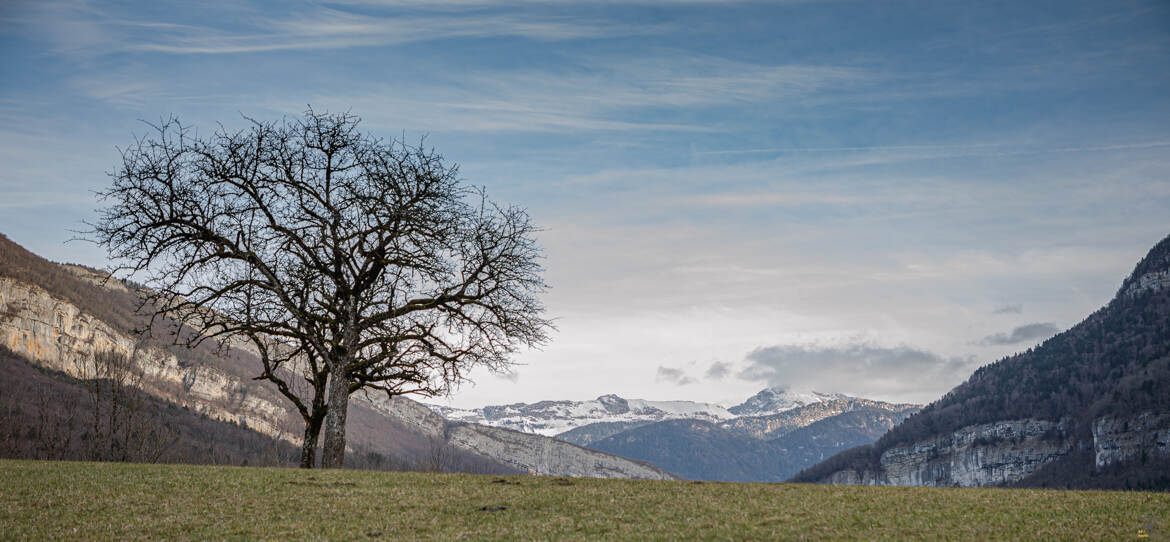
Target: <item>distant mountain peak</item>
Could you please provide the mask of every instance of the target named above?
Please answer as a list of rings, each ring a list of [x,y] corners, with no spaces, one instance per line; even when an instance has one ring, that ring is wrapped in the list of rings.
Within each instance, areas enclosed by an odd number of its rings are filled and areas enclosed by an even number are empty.
[[[825,393],[809,390],[794,390],[787,386],[774,386],[762,390],[748,399],[743,403],[727,410],[738,416],[761,416],[774,414],[816,403],[834,400],[850,399],[851,397],[838,393]]]
[[[598,396],[597,401],[611,414],[622,414],[630,411],[629,402],[625,399],[617,395],[611,394]]]
[[[692,420],[710,423],[718,423],[742,417],[768,416],[815,404],[859,400],[843,394],[791,389],[786,386],[765,388],[736,407],[726,408],[718,404],[684,400],[659,400],[627,399],[615,394],[605,394],[594,399],[581,401],[563,400],[548,400],[531,403],[517,403],[465,409],[439,405],[426,405],[448,420],[506,428],[549,436],[553,436],[594,424],[625,428],[670,420]]]
[[[626,399],[614,394],[606,394],[592,400],[580,401],[559,400],[503,405],[491,405],[474,409],[460,409],[436,405],[427,406],[449,420],[487,425],[552,436],[589,424],[601,422],[609,423],[652,422],[680,418],[719,421],[736,417],[723,407],[715,404],[687,401],[656,401],[637,399]]]

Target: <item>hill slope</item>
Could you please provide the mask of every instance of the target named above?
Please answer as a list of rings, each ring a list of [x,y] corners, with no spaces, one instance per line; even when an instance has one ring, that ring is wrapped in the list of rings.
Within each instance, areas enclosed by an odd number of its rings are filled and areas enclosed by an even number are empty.
[[[193,464],[212,464],[294,466],[299,450],[293,445],[232,423],[215,420],[151,396],[121,395],[122,409],[133,410],[124,416],[111,410],[111,387],[94,388],[79,380],[33,366],[28,361],[0,346],[0,457],[69,460],[119,460],[177,462]]]
[[[145,316],[134,313],[139,301],[134,286],[106,278],[106,274],[82,266],[57,264],[38,257],[0,234],[0,345],[41,369],[61,374],[65,381],[92,378],[84,369],[97,353],[111,352],[128,357],[141,377],[143,393],[210,419],[244,426],[269,438],[299,446],[303,423],[291,405],[266,382],[252,380],[260,371],[259,362],[244,344],[221,352],[208,344],[192,349],[173,345],[167,337],[142,339],[131,331],[142,326]],[[414,422],[413,413],[424,407],[406,399],[385,403],[373,397],[351,400],[346,431],[352,458],[360,465],[362,456],[382,465],[381,457],[410,465],[477,472],[620,477],[672,478],[670,474],[652,466],[535,435],[523,438],[524,448],[545,450],[539,457],[521,453],[513,433],[504,429],[471,427],[433,432]],[[45,412],[61,412],[61,408],[49,408]]]
[[[872,445],[850,450],[800,473],[793,481],[909,485],[983,485],[1014,484],[1071,487],[1170,487],[1170,393],[1170,287],[1170,240],[1170,236],[1158,243],[1125,280],[1112,301],[1074,327],[1035,348],[980,368],[965,382],[889,432]]]

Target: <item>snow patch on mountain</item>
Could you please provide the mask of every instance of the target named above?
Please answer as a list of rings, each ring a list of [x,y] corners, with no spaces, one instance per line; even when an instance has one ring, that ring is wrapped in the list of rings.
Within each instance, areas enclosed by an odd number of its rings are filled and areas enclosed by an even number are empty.
[[[487,406],[475,409],[462,409],[432,404],[426,405],[433,411],[451,421],[471,423],[512,429],[524,432],[552,436],[583,426],[600,422],[653,422],[674,419],[692,419],[715,423],[745,416],[765,416],[824,401],[849,398],[841,394],[793,391],[777,387],[763,390],[740,405],[728,408],[715,404],[681,400],[673,401],[656,401],[637,399],[626,399],[616,395],[604,395],[592,400],[582,401],[546,401]]]
[[[741,404],[727,409],[736,416],[764,416],[781,413],[792,409],[826,401],[850,399],[850,397],[839,393],[824,393],[813,391],[804,391],[792,390],[785,387],[774,387],[764,389]]]
[[[603,395],[593,400],[581,401],[543,401],[529,404],[523,403],[487,406],[477,409],[461,409],[438,405],[426,405],[448,420],[506,428],[549,436],[553,436],[578,427],[599,422],[659,421],[669,419],[695,419],[716,422],[737,417],[721,405],[688,401],[654,401],[638,399],[625,399],[615,395]]]

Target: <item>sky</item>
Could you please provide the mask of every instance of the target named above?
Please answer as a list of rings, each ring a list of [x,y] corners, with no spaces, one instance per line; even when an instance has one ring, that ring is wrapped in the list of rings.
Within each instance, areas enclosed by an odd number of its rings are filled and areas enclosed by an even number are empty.
[[[548,313],[558,328],[544,348],[520,353],[510,374],[471,373],[475,382],[436,402],[465,407],[554,399],[589,399],[608,393],[653,400],[685,399],[734,404],[769,385],[920,403],[935,400],[981,365],[1029,348],[1076,323],[1109,300],[1146,250],[1170,233],[1170,5],[1163,1],[785,1],[349,0],[333,2],[112,2],[15,0],[0,6],[0,233],[44,257],[101,267],[107,262],[100,246],[70,240],[99,205],[93,193],[108,185],[120,152],[155,121],[173,115],[205,132],[244,126],[243,115],[271,121],[313,109],[357,114],[371,133],[426,143],[457,164],[466,183],[484,186],[494,200],[523,206],[542,229]]]

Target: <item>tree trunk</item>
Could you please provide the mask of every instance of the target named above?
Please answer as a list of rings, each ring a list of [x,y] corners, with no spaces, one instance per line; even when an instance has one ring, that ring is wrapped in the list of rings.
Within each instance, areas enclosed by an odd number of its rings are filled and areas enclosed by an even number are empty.
[[[315,467],[316,461],[316,450],[320,433],[323,417],[321,416],[315,416],[306,421],[306,427],[301,449],[300,468],[311,469]]]
[[[343,468],[344,458],[346,444],[345,429],[349,392],[349,381],[344,372],[345,362],[334,362],[340,369],[335,368],[331,373],[329,379],[329,392],[325,428],[322,463],[322,468]]]

